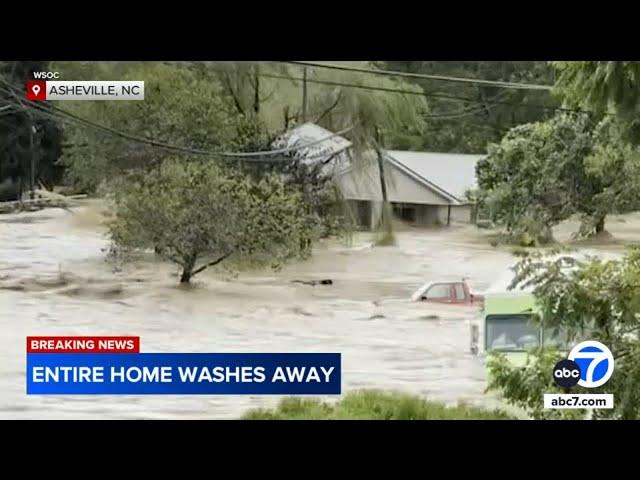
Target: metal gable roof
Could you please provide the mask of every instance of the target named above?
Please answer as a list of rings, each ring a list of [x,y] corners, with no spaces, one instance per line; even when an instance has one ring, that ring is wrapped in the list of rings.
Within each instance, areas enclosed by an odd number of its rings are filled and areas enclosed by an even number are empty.
[[[304,123],[289,130],[282,135],[273,142],[272,147],[276,149],[283,148],[291,148],[302,147],[294,151],[289,155],[299,159],[307,163],[314,163],[320,161],[326,161],[331,157],[346,151],[352,145],[350,141],[313,123]],[[303,146],[307,144],[313,144],[307,148]],[[313,143],[323,139],[327,139],[318,143]]]
[[[420,152],[400,151],[385,151],[388,161],[430,188],[434,189],[444,196],[458,202],[465,202],[465,192],[477,187],[475,170],[477,162],[485,156],[482,155]]]

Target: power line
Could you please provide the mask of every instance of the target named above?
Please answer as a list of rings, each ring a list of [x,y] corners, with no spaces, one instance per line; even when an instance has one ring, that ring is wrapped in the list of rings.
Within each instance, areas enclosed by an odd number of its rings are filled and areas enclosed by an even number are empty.
[[[490,80],[448,76],[424,74],[386,70],[330,64],[301,61],[286,61],[285,63],[303,66],[324,68],[337,70],[399,77],[424,79],[442,81],[477,84],[503,88],[551,91],[554,86],[548,85],[532,84]]]
[[[343,87],[402,94],[409,95],[422,96],[428,98],[435,98],[462,101],[471,103],[488,104],[504,105],[522,108],[533,108],[551,111],[556,111],[587,114],[594,113],[586,110],[575,109],[527,103],[527,104],[488,99],[482,100],[459,96],[444,94],[435,94],[404,89],[355,84],[351,83],[307,78],[306,82],[326,85]],[[282,75],[263,73],[258,74],[263,77],[295,81],[303,81],[302,77],[293,77]],[[608,112],[604,115],[615,115],[617,114]]]
[[[244,75],[256,75],[261,77],[288,80],[291,81],[300,81],[304,84],[308,83],[312,83],[336,86],[340,86],[348,88],[357,88],[367,90],[416,95],[420,96],[437,98],[455,101],[465,101],[471,103],[480,103],[485,104],[486,102],[480,100],[443,94],[429,94],[422,92],[385,87],[381,87],[346,83],[327,80],[321,80],[302,77],[302,78],[266,73],[261,73],[257,74],[253,73],[245,72]],[[462,109],[458,111],[424,115],[423,117],[428,119],[432,118],[436,119],[441,118],[455,118],[459,116],[464,116],[484,110],[484,107],[474,107],[467,109]],[[504,91],[492,97],[493,102],[501,96],[508,92]],[[219,69],[212,68],[211,70],[221,73],[228,73]],[[510,103],[510,105],[519,106],[529,106],[527,105],[519,105]],[[555,107],[539,107],[551,109]]]
[[[502,101],[497,100],[498,96],[508,93],[503,91],[491,99],[481,100],[467,97],[445,94],[429,93],[397,88],[373,86],[328,80],[307,78],[284,75],[273,74],[261,72],[257,76],[261,77],[285,80],[299,82],[303,82],[342,87],[401,94],[421,96],[428,98],[434,98],[455,101],[463,101],[468,103],[506,105],[521,108],[532,108],[541,109],[549,111],[560,111],[576,113],[591,113],[587,111],[575,109],[534,104],[527,104]],[[423,115],[427,119],[440,119],[453,118],[473,113],[470,109],[451,112]],[[227,71],[209,67],[209,69],[219,73],[228,73]],[[474,111],[482,111],[483,108],[472,107]],[[244,72],[244,75],[256,75],[256,73]],[[296,64],[299,62],[283,62]]]

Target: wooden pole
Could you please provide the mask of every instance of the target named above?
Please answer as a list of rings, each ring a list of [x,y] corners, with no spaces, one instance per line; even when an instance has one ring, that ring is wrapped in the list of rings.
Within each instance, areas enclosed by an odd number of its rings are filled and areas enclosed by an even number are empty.
[[[381,147],[381,136],[378,128],[376,128],[376,150],[378,163],[381,188],[383,204],[387,205],[388,201],[387,190],[386,186],[384,170],[384,160]]]
[[[307,69],[306,66],[303,70],[303,87],[302,108],[302,114],[303,122],[306,122],[307,114]]]
[[[35,185],[35,155],[33,137],[34,131],[34,127],[33,122],[30,122],[29,128],[30,154],[30,199],[34,199],[35,195],[34,193]]]
[[[386,229],[384,241],[383,239],[382,244],[390,244],[394,243],[391,213],[391,207],[389,203],[387,187],[385,179],[384,160],[382,149],[382,138],[379,130],[376,126],[376,151],[378,163],[382,198],[381,222],[384,229]]]

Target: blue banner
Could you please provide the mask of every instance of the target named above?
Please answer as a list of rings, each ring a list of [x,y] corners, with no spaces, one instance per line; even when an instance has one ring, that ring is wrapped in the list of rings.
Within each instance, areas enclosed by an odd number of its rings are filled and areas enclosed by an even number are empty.
[[[341,394],[341,354],[337,353],[144,353],[118,354],[66,353],[28,353],[27,358],[27,394],[35,395],[52,394],[60,395],[97,394],[119,395],[128,394],[203,394],[208,395],[217,394],[237,395]]]

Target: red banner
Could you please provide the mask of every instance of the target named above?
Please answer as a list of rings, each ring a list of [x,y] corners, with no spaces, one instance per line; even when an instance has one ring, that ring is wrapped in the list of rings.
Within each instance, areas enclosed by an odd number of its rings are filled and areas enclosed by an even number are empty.
[[[140,347],[140,337],[134,336],[29,336],[27,339],[27,353],[139,353]]]

